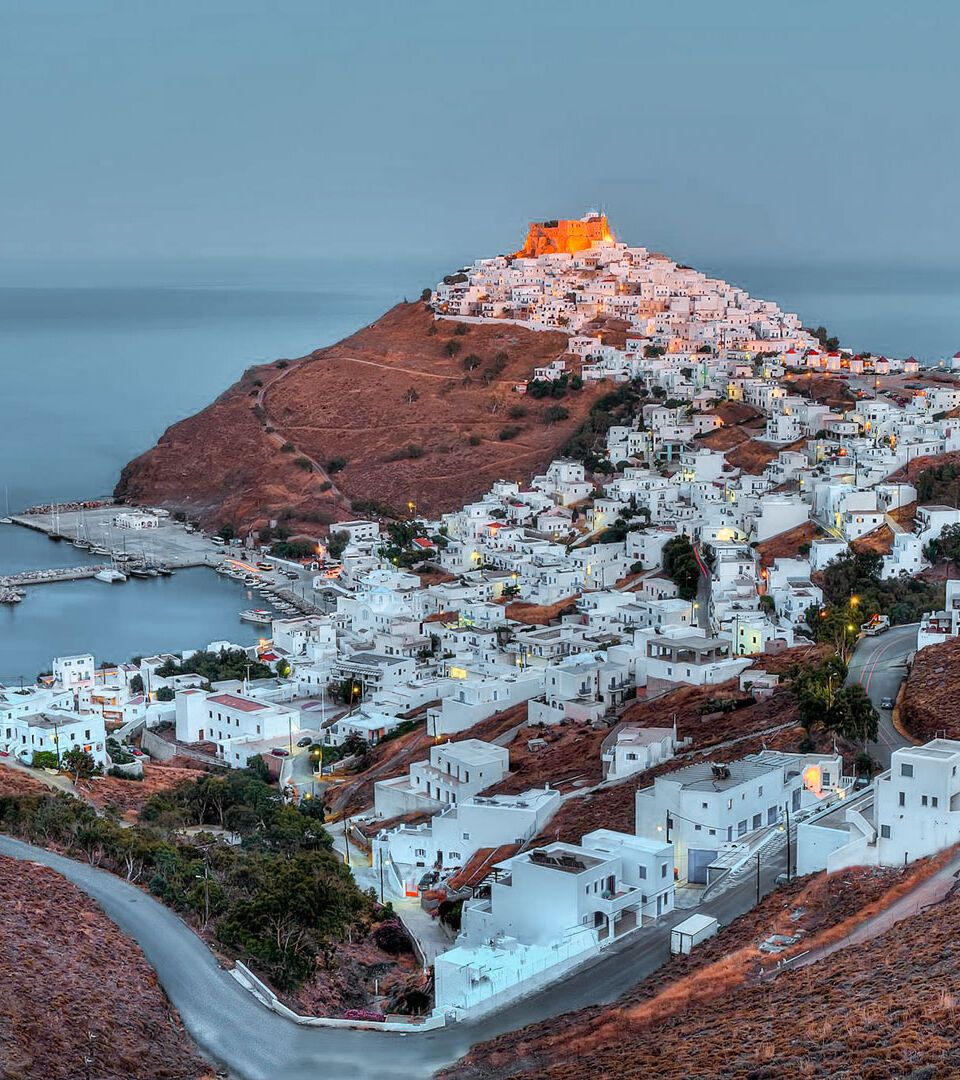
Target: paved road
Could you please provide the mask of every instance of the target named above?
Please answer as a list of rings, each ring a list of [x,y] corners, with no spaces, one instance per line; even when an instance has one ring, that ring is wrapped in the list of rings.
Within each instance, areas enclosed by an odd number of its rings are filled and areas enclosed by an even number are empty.
[[[670,926],[688,916],[690,911],[673,912],[669,919],[613,946],[587,968],[493,1016],[475,1023],[453,1024],[439,1031],[407,1035],[325,1028],[303,1028],[269,1011],[222,969],[213,954],[173,912],[136,887],[107,872],[1,835],[0,854],[53,867],[98,902],[109,917],[139,944],[200,1050],[242,1080],[314,1080],[318,1077],[358,1080],[425,1080],[439,1068],[456,1060],[474,1044],[520,1026],[591,1004],[609,1002],[661,965],[668,958]],[[756,880],[750,878],[701,908],[725,924],[752,906],[756,896]],[[769,892],[786,862],[782,851],[763,864],[761,890]]]
[[[898,748],[911,744],[893,727],[891,710],[882,708],[879,703],[886,697],[895,699],[907,671],[906,664],[908,657],[916,650],[917,623],[892,628],[881,635],[861,638],[850,661],[847,680],[848,684],[859,683],[870,697],[880,716],[878,741],[866,745],[867,752],[886,769],[890,763],[891,753]]]

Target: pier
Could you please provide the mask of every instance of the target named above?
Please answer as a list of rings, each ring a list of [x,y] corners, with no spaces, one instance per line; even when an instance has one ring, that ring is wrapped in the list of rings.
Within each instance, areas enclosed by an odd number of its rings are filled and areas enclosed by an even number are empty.
[[[89,578],[93,577],[106,567],[102,565],[96,565],[27,571],[5,576],[0,576],[0,588],[13,588]]]

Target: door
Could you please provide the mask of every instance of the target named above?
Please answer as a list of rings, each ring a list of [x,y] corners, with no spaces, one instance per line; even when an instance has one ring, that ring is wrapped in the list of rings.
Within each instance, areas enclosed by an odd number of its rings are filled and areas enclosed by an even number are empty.
[[[690,883],[707,884],[707,867],[715,859],[717,854],[716,850],[698,849],[688,849],[688,869],[687,878]]]

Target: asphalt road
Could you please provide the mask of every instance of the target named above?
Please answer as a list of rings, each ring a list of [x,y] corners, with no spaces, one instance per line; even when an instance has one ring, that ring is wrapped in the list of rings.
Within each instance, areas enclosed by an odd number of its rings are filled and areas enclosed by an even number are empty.
[[[120,929],[136,940],[201,1051],[242,1080],[316,1080],[325,1077],[337,1080],[425,1080],[439,1068],[456,1060],[476,1043],[524,1025],[591,1004],[607,1003],[662,965],[669,956],[669,928],[691,914],[684,910],[608,949],[590,965],[564,977],[562,981],[481,1021],[449,1025],[439,1031],[407,1035],[343,1029],[301,1027],[271,1012],[222,969],[209,949],[172,911],[136,887],[107,872],[1,835],[0,854],[51,866],[96,900]],[[750,877],[700,909],[726,923],[750,908],[756,900],[756,878]],[[768,893],[786,864],[783,848],[762,865],[761,890]]]
[[[867,752],[886,769],[890,764],[891,753],[898,748],[911,744],[893,727],[891,710],[882,708],[880,702],[887,697],[895,699],[907,671],[906,664],[908,657],[916,650],[917,623],[892,628],[881,635],[861,638],[850,661],[847,680],[848,684],[859,683],[869,696],[880,716],[877,742],[866,744]]]

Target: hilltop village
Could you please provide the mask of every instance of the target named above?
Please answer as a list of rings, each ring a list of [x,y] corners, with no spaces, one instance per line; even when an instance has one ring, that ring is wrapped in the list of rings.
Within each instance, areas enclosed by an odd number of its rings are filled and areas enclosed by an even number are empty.
[[[507,387],[500,442],[524,425],[563,423],[580,395],[594,394],[559,456],[527,481],[522,460],[483,495],[441,515],[347,499],[320,535],[272,527],[219,529],[218,568],[254,587],[297,574],[310,584],[297,617],[264,617],[264,640],[247,650],[225,641],[105,669],[88,656],[58,658],[38,685],[0,694],[0,744],[23,763],[77,745],[103,767],[139,770],[165,758],[236,770],[264,768],[290,804],[322,803],[337,846],[359,886],[399,913],[427,973],[433,1022],[477,1017],[549,984],[632,935],[662,935],[686,955],[718,930],[718,901],[746,911],[761,891],[822,870],[907,867],[960,841],[960,731],[906,730],[925,703],[905,675],[924,655],[953,657],[960,629],[960,354],[936,367],[854,351],[769,302],[615,237],[603,215],[536,224],[517,253],[477,260],[425,291],[420,303],[463,378],[497,380],[505,368],[473,352],[475,336],[507,325],[566,343]],[[209,657],[239,656],[230,679],[210,675]],[[389,1009],[373,994],[367,1019],[380,1023]],[[323,480],[336,492],[336,468]]]

